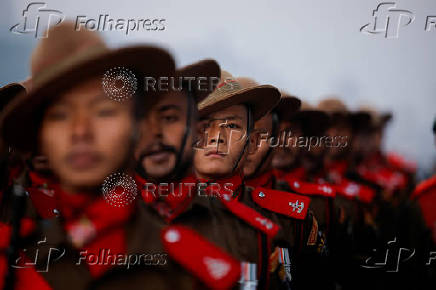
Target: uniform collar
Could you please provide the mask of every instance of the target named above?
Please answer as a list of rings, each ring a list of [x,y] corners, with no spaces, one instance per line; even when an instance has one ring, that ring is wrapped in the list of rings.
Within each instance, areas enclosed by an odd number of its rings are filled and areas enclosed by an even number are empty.
[[[53,179],[54,178],[52,178],[45,176],[42,175],[34,171],[29,171],[28,174],[31,184],[31,187],[42,187],[46,188],[55,183]]]
[[[236,175],[227,178],[215,179],[197,179],[192,175],[186,177],[179,181],[172,184],[171,193],[164,197],[159,197],[157,193],[159,189],[167,189],[169,184],[157,184],[149,183],[143,178],[136,174],[136,181],[140,190],[143,201],[148,205],[155,209],[162,218],[169,223],[179,216],[180,214],[189,210],[194,206],[199,206],[208,208],[210,204],[209,202],[211,198],[224,198],[225,196],[236,197],[240,192],[240,188],[242,185],[242,176]]]
[[[256,177],[249,179],[245,181],[247,185],[255,188],[256,187],[272,188],[274,187],[275,179],[275,175],[273,171],[274,170],[269,170]]]

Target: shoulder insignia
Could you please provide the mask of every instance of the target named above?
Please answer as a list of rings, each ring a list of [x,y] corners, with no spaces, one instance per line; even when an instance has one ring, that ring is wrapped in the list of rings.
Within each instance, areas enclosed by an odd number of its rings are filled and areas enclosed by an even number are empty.
[[[241,269],[240,262],[232,257],[221,249],[210,242],[196,232],[184,226],[171,226],[164,229],[161,234],[163,245],[169,256],[185,268],[208,287],[216,289],[229,289],[237,283],[241,274]]]
[[[235,199],[228,198],[224,197],[222,201],[225,207],[238,217],[243,220],[250,225],[264,233],[269,237],[273,237],[279,232],[280,226],[275,223],[258,212],[252,208],[242,203]]]
[[[251,193],[252,199],[260,206],[268,210],[294,218],[299,219],[305,219],[310,202],[310,198],[306,196],[294,194],[288,192],[271,189],[267,189],[260,187],[256,187]]]

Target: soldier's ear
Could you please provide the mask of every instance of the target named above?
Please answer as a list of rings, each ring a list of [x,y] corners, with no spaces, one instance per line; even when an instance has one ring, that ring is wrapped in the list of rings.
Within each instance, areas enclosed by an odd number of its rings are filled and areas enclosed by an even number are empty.
[[[137,145],[140,139],[141,135],[141,131],[139,127],[139,122],[135,122],[134,125],[131,136],[131,143],[135,146]]]
[[[256,153],[259,147],[259,133],[257,132],[252,132],[249,137],[248,150],[248,154],[252,154]]]

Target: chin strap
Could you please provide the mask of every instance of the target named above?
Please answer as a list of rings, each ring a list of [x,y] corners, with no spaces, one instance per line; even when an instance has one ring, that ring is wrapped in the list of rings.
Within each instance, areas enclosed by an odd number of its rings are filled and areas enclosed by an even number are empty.
[[[186,145],[188,138],[192,133],[192,124],[191,120],[193,111],[192,109],[194,105],[194,96],[191,90],[187,89],[186,91],[187,95],[186,102],[187,106],[186,121],[185,128],[181,143],[180,149],[177,153],[176,160],[174,168],[169,176],[172,178],[180,177],[185,173],[186,167],[183,162],[183,156]]]
[[[243,156],[248,146],[250,141],[250,136],[252,131],[253,123],[255,122],[252,122],[252,111],[250,106],[248,105],[246,105],[247,117],[247,127],[246,138],[244,146],[242,150],[239,155],[238,159],[236,161],[232,170],[232,173],[234,173],[238,167],[239,165],[239,163]]]
[[[279,132],[278,133],[279,125],[279,121],[278,116],[276,112],[272,112],[272,133],[271,138],[278,138]],[[260,162],[257,166],[253,174],[253,176],[258,176],[256,175],[260,173],[260,170],[262,166],[266,161],[272,153],[273,149],[273,147],[271,146],[269,146],[268,150],[264,156],[263,156],[261,161]]]

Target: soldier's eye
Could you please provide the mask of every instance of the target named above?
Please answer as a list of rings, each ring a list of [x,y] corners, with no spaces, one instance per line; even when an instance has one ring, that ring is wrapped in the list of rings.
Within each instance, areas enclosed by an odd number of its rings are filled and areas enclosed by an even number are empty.
[[[242,128],[237,124],[233,123],[230,123],[226,124],[226,127],[232,129],[238,129]]]
[[[63,109],[59,108],[60,109],[53,109],[48,111],[46,115],[46,119],[50,121],[62,121],[67,119],[68,115],[67,111]]]
[[[168,123],[170,123],[177,122],[179,119],[180,118],[176,115],[164,115],[163,117],[162,115],[162,120]]]
[[[98,110],[97,115],[100,117],[108,117],[116,115],[116,110],[114,109],[108,108],[104,108],[106,109],[102,109]]]

